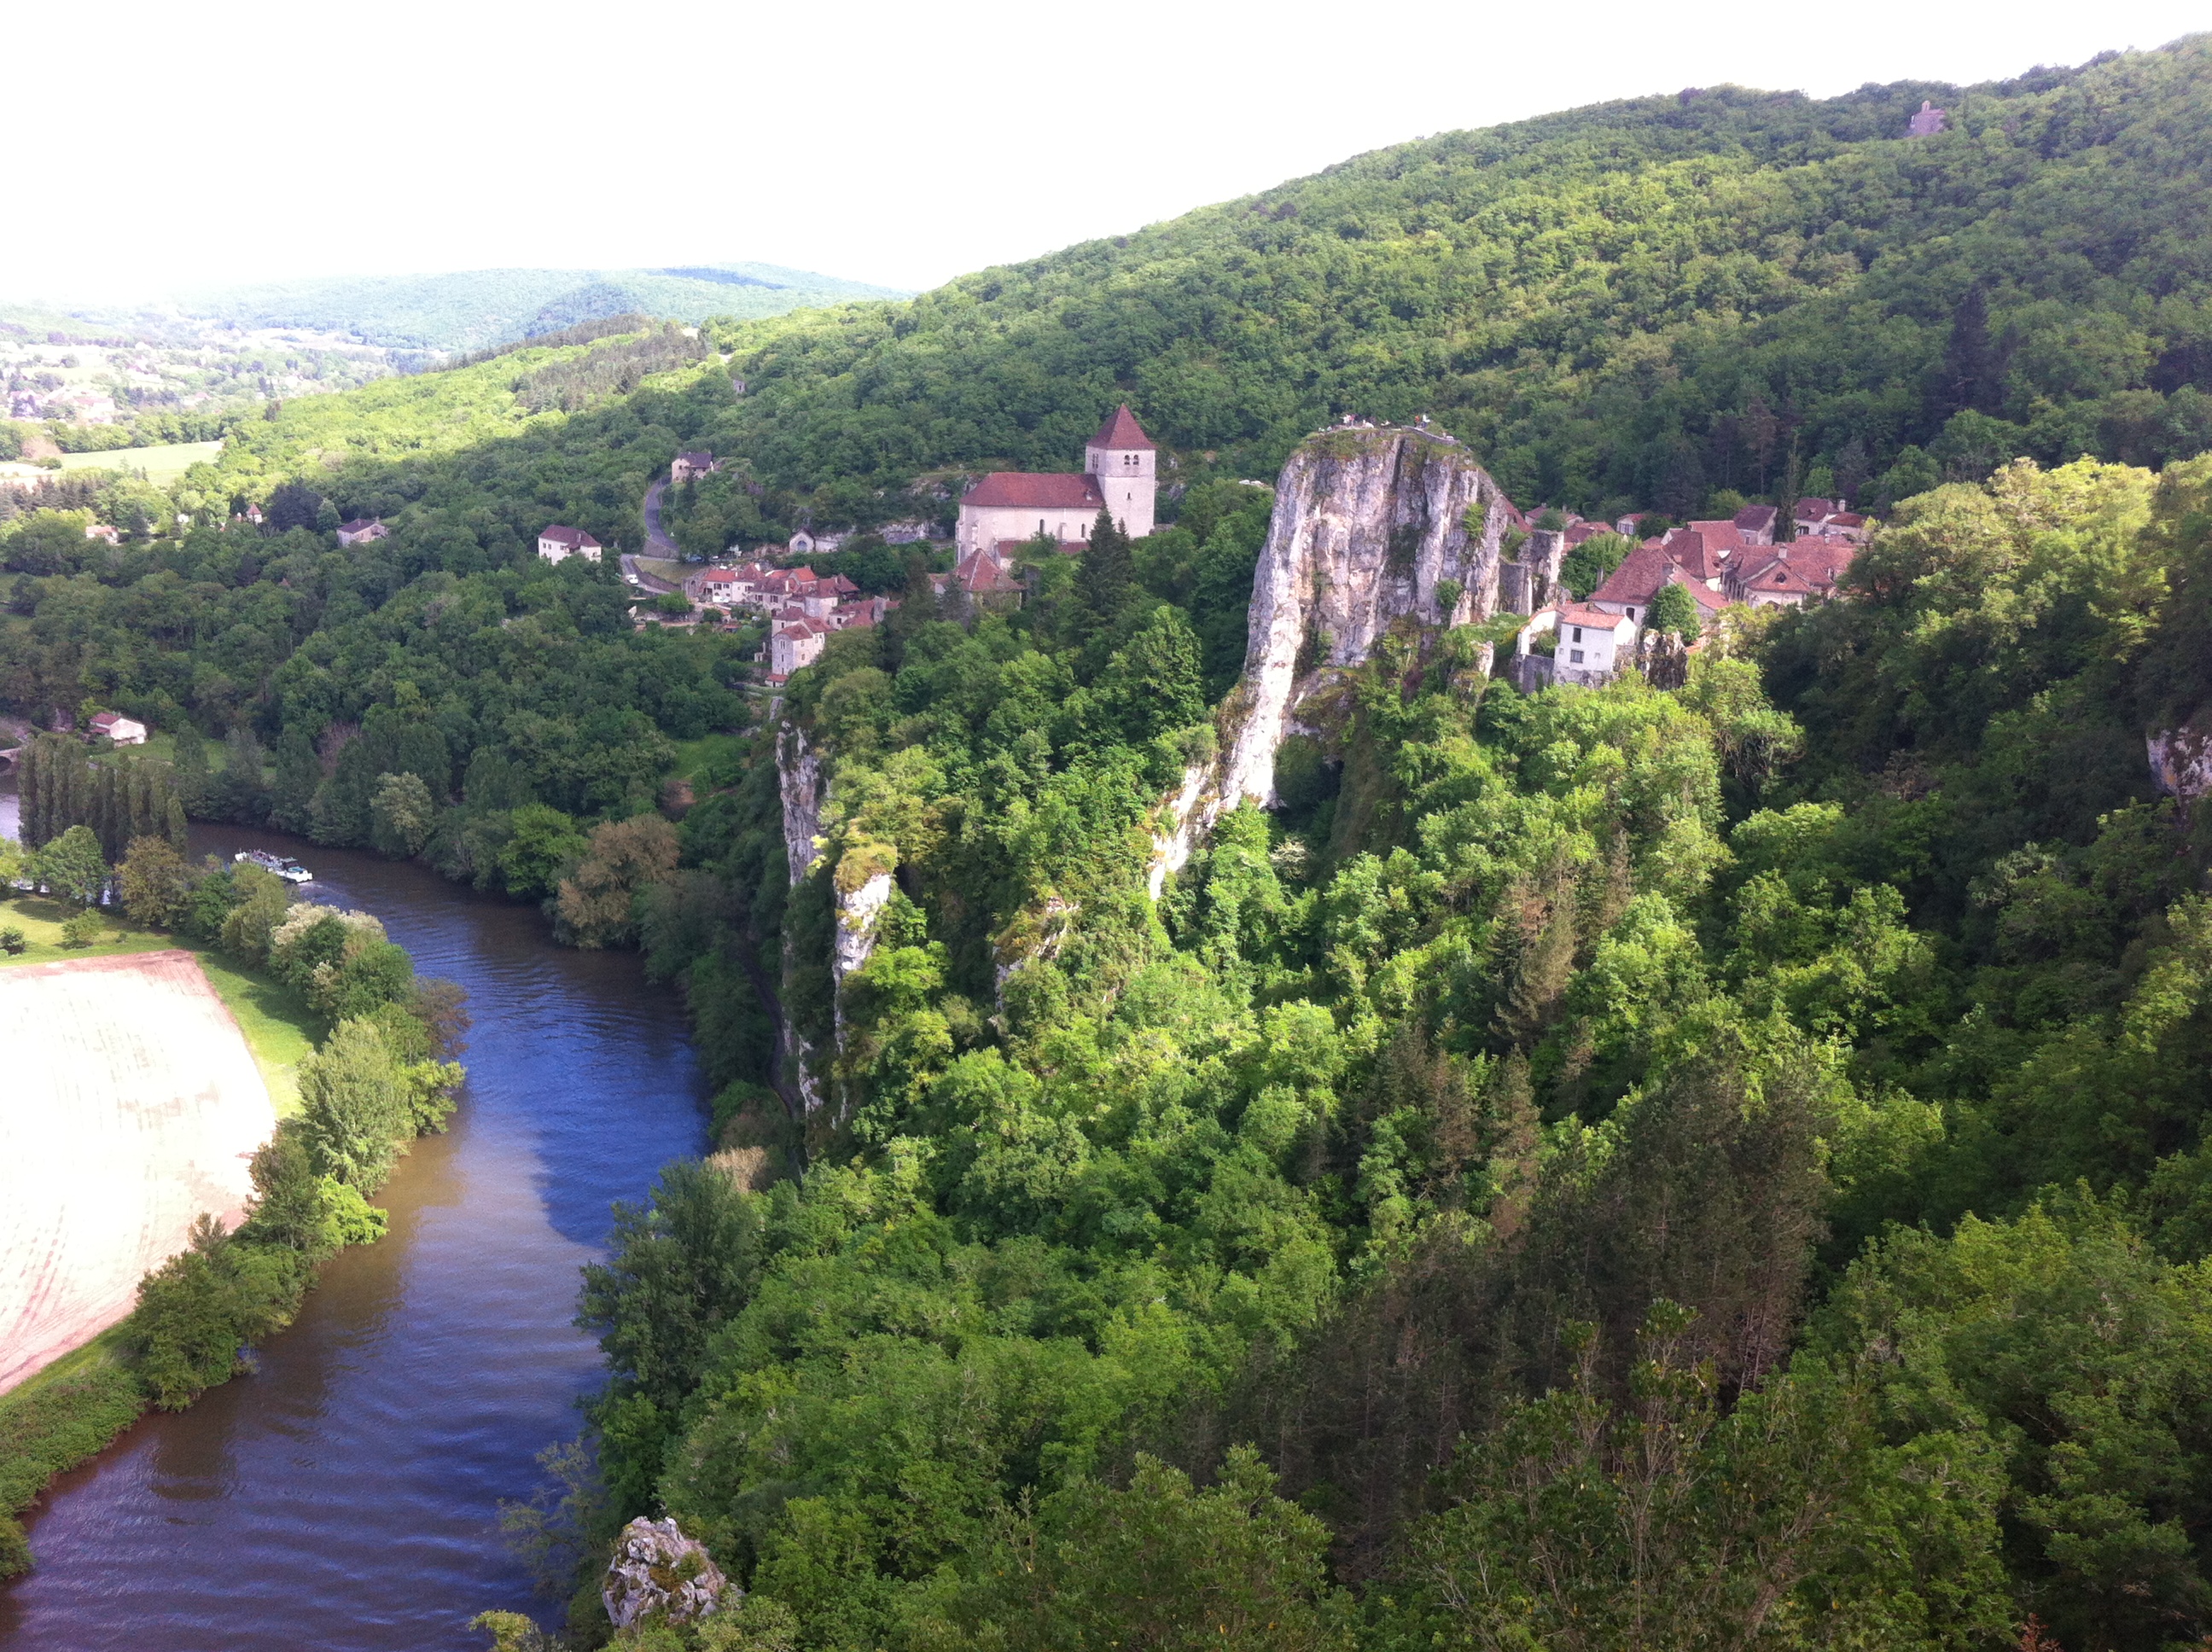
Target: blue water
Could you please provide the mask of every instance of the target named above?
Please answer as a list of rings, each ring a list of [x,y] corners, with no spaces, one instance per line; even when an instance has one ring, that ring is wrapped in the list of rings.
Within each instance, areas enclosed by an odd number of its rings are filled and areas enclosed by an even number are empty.
[[[231,829],[196,829],[197,848],[264,847],[301,856],[318,874],[314,896],[375,913],[425,973],[460,981],[476,1019],[465,1058],[471,1076],[450,1134],[418,1143],[380,1200],[392,1213],[390,1236],[337,1259],[292,1327],[265,1345],[257,1372],[211,1392],[185,1413],[145,1418],[94,1462],[65,1476],[27,1522],[37,1570],[0,1593],[0,1647],[13,1652],[241,1652],[482,1647],[466,1620],[490,1606],[553,1613],[501,1539],[496,1506],[538,1486],[537,1452],[579,1431],[574,1401],[598,1380],[596,1348],[571,1325],[580,1267],[605,1240],[613,1200],[641,1199],[660,1164],[702,1148],[705,1116],[700,1084],[674,994],[644,982],[635,956],[556,949],[537,912],[471,895],[420,868]]]

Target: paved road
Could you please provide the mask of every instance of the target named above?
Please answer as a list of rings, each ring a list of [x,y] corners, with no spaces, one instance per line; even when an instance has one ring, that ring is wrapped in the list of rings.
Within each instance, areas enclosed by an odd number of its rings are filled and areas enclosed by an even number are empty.
[[[619,558],[621,570],[625,575],[633,576],[638,588],[648,593],[659,594],[678,589],[679,586],[641,568],[635,554],[623,553]]]
[[[684,552],[664,531],[661,520],[661,502],[669,481],[665,477],[653,482],[649,487],[643,503],[643,515],[647,538],[646,553],[654,557],[681,560]]]

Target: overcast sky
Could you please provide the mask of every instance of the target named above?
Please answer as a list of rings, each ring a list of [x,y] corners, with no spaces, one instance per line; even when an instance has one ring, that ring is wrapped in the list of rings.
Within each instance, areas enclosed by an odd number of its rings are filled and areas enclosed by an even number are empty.
[[[1073,5],[953,0],[933,5],[695,3],[489,5],[477,0],[212,0],[199,5],[28,6],[10,20],[4,110],[15,209],[0,236],[0,295],[84,302],[238,280],[520,265],[629,267],[758,258],[908,288],[1167,217],[1400,140],[1630,95],[1727,82],[1831,96],[1869,81],[1926,78],[1970,83],[2118,48],[2155,46],[2212,21],[2204,5],[2143,0],[2077,3],[1860,0],[1849,4],[1560,3]]]

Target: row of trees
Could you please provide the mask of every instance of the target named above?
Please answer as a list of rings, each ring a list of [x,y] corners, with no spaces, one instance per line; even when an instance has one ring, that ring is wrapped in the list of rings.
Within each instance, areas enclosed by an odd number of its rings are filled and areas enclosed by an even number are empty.
[[[133,839],[161,834],[181,848],[185,828],[185,799],[169,765],[145,756],[121,752],[94,758],[82,743],[64,735],[40,734],[29,743],[18,761],[21,841],[28,847],[40,847],[75,827],[87,827],[106,856],[118,859]]]

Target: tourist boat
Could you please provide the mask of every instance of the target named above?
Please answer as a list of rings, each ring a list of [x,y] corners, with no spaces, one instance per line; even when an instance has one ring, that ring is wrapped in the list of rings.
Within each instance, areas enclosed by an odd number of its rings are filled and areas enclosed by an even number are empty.
[[[234,862],[253,865],[295,884],[313,881],[313,873],[295,859],[258,850],[242,850],[234,854]]]

